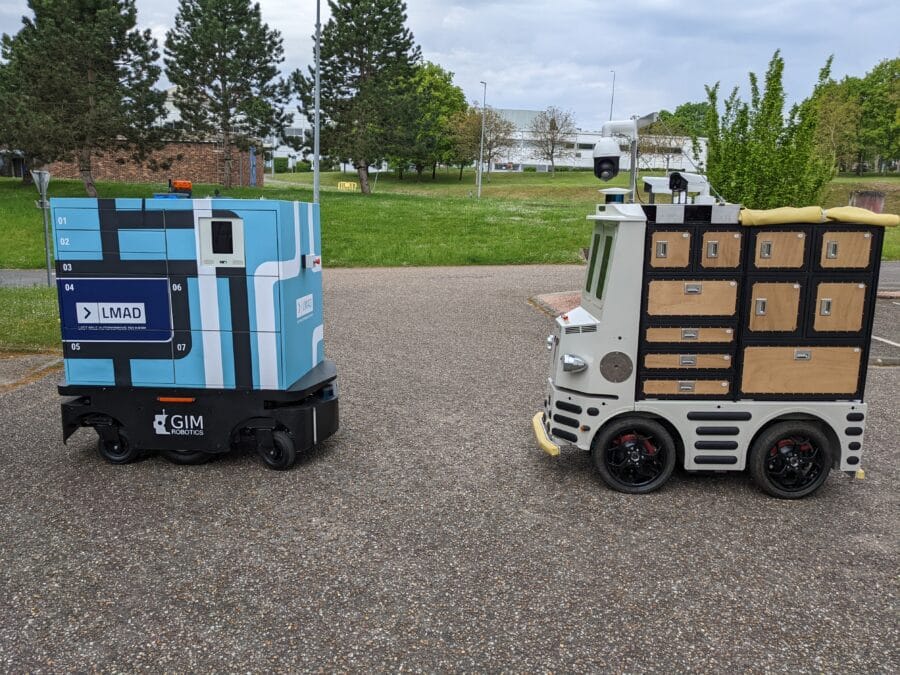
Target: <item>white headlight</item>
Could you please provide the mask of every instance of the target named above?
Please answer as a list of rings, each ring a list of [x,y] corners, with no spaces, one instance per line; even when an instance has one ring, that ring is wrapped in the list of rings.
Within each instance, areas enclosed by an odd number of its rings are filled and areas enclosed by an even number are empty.
[[[570,354],[566,354],[562,357],[563,369],[566,372],[579,372],[584,370],[587,368],[587,364],[584,359],[576,355]]]

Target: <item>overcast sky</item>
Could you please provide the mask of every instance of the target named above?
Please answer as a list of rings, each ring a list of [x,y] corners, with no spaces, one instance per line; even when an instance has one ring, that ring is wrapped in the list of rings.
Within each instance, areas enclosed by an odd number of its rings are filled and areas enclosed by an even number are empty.
[[[481,79],[487,82],[487,103],[495,107],[539,110],[554,105],[574,112],[578,127],[595,130],[609,115],[614,69],[615,73],[614,117],[622,118],[705,99],[704,85],[720,81],[727,92],[735,85],[746,86],[749,70],[762,74],[774,50],[780,47],[786,62],[784,82],[790,100],[808,95],[827,56],[834,53],[834,76],[861,75],[882,59],[900,56],[900,0],[887,0],[581,0],[408,0],[409,25],[426,58],[450,70],[470,101],[482,101]],[[260,0],[264,20],[283,34],[285,42],[285,72],[311,64],[316,0]],[[140,25],[151,29],[161,42],[176,10],[178,0],[137,0]],[[15,33],[27,8],[26,0],[0,0],[0,32]],[[322,1],[323,25],[328,17],[327,1]]]

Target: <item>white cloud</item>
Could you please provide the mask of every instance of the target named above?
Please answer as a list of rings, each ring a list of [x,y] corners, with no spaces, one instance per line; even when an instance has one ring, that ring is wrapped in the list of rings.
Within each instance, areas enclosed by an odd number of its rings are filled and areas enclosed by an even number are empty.
[[[631,0],[615,3],[609,0],[408,0],[409,24],[426,58],[455,73],[455,80],[470,100],[481,100],[481,80],[488,81],[488,103],[497,107],[538,109],[553,105],[574,111],[579,126],[593,129],[608,117],[613,69],[616,73],[615,116],[623,117],[704,99],[704,85],[720,81],[726,91],[737,85],[745,87],[749,70],[762,74],[773,52],[780,47],[786,61],[784,84],[790,100],[806,97],[828,55],[835,54],[834,75],[862,75],[880,60],[898,56],[896,33],[900,20],[900,5],[892,0],[760,0],[751,3],[744,0]],[[263,19],[284,35],[285,72],[311,64],[316,3],[311,0],[261,0]],[[139,22],[160,40],[174,17],[178,0],[138,0]],[[15,32],[26,9],[25,0],[5,0],[0,8],[0,32]],[[323,24],[328,18],[327,2],[322,0]]]

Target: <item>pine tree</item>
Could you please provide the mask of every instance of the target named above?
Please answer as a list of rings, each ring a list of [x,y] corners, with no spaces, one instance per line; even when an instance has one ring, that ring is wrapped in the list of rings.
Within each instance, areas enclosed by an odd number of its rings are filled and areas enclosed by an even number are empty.
[[[402,109],[402,103],[409,95],[414,66],[420,59],[420,51],[411,32],[406,26],[406,3],[401,0],[328,0],[332,16],[322,29],[321,55],[321,140],[323,153],[338,158],[351,158],[357,171],[362,193],[369,194],[368,166],[392,154],[399,156],[398,148],[409,135],[404,133],[405,124],[397,125],[395,111]],[[292,76],[294,86],[301,99],[302,109],[310,120],[314,114],[314,67],[310,65],[307,76],[296,70]]]
[[[134,0],[29,0],[28,5],[34,17],[23,17],[23,27],[15,36],[3,35],[2,56],[6,62],[0,75],[0,138],[7,147],[19,149],[36,165],[56,160],[77,161],[87,195],[97,196],[92,171],[92,156],[109,151],[128,150],[136,161],[161,144],[159,123],[164,109],[164,93],[153,88],[160,74],[156,44],[148,31],[135,30],[137,16]]]
[[[230,187],[232,179],[232,147],[246,148],[255,140],[283,130],[287,119],[284,109],[289,97],[288,85],[278,76],[278,65],[284,60],[281,34],[262,21],[259,3],[251,4],[250,0],[180,0],[174,27],[167,34],[165,44],[165,61],[167,77],[176,87],[174,102],[180,112],[183,131],[190,137],[206,140],[212,137],[220,137],[223,147],[225,187]]]

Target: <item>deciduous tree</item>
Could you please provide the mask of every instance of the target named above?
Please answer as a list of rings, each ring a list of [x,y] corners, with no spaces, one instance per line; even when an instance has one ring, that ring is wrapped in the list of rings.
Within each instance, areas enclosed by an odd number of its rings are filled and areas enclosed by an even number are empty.
[[[534,145],[536,156],[550,162],[551,173],[555,173],[555,161],[571,155],[571,150],[566,147],[576,130],[573,114],[550,105],[546,110],[538,113],[533,119],[529,127],[531,141]]]
[[[447,162],[459,168],[459,180],[462,180],[464,168],[470,165],[478,159],[482,118],[480,110],[470,107],[454,115],[450,122],[452,132],[450,153]]]
[[[887,160],[900,158],[900,57],[888,60],[883,60],[864,76],[859,90],[859,102],[861,110],[860,139],[861,149],[866,156],[872,159],[880,172]],[[861,160],[857,171],[861,171]]]
[[[514,136],[516,129],[514,124],[491,107],[488,107],[482,111],[484,128],[483,158],[487,165],[488,177],[490,175],[494,161],[514,147],[516,143]]]
[[[858,79],[845,78],[842,82],[829,82],[822,86],[816,98],[817,114],[816,143],[819,153],[836,170],[842,167],[848,167],[856,158],[860,148],[859,139],[859,130],[862,112],[856,92]]]
[[[453,83],[453,74],[430,62],[425,63],[417,67],[411,82],[416,114],[414,122],[414,162],[419,175],[426,164],[432,167],[432,178],[435,179],[437,164],[447,162],[450,156],[452,131],[450,121],[457,114],[467,108],[464,92]]]

